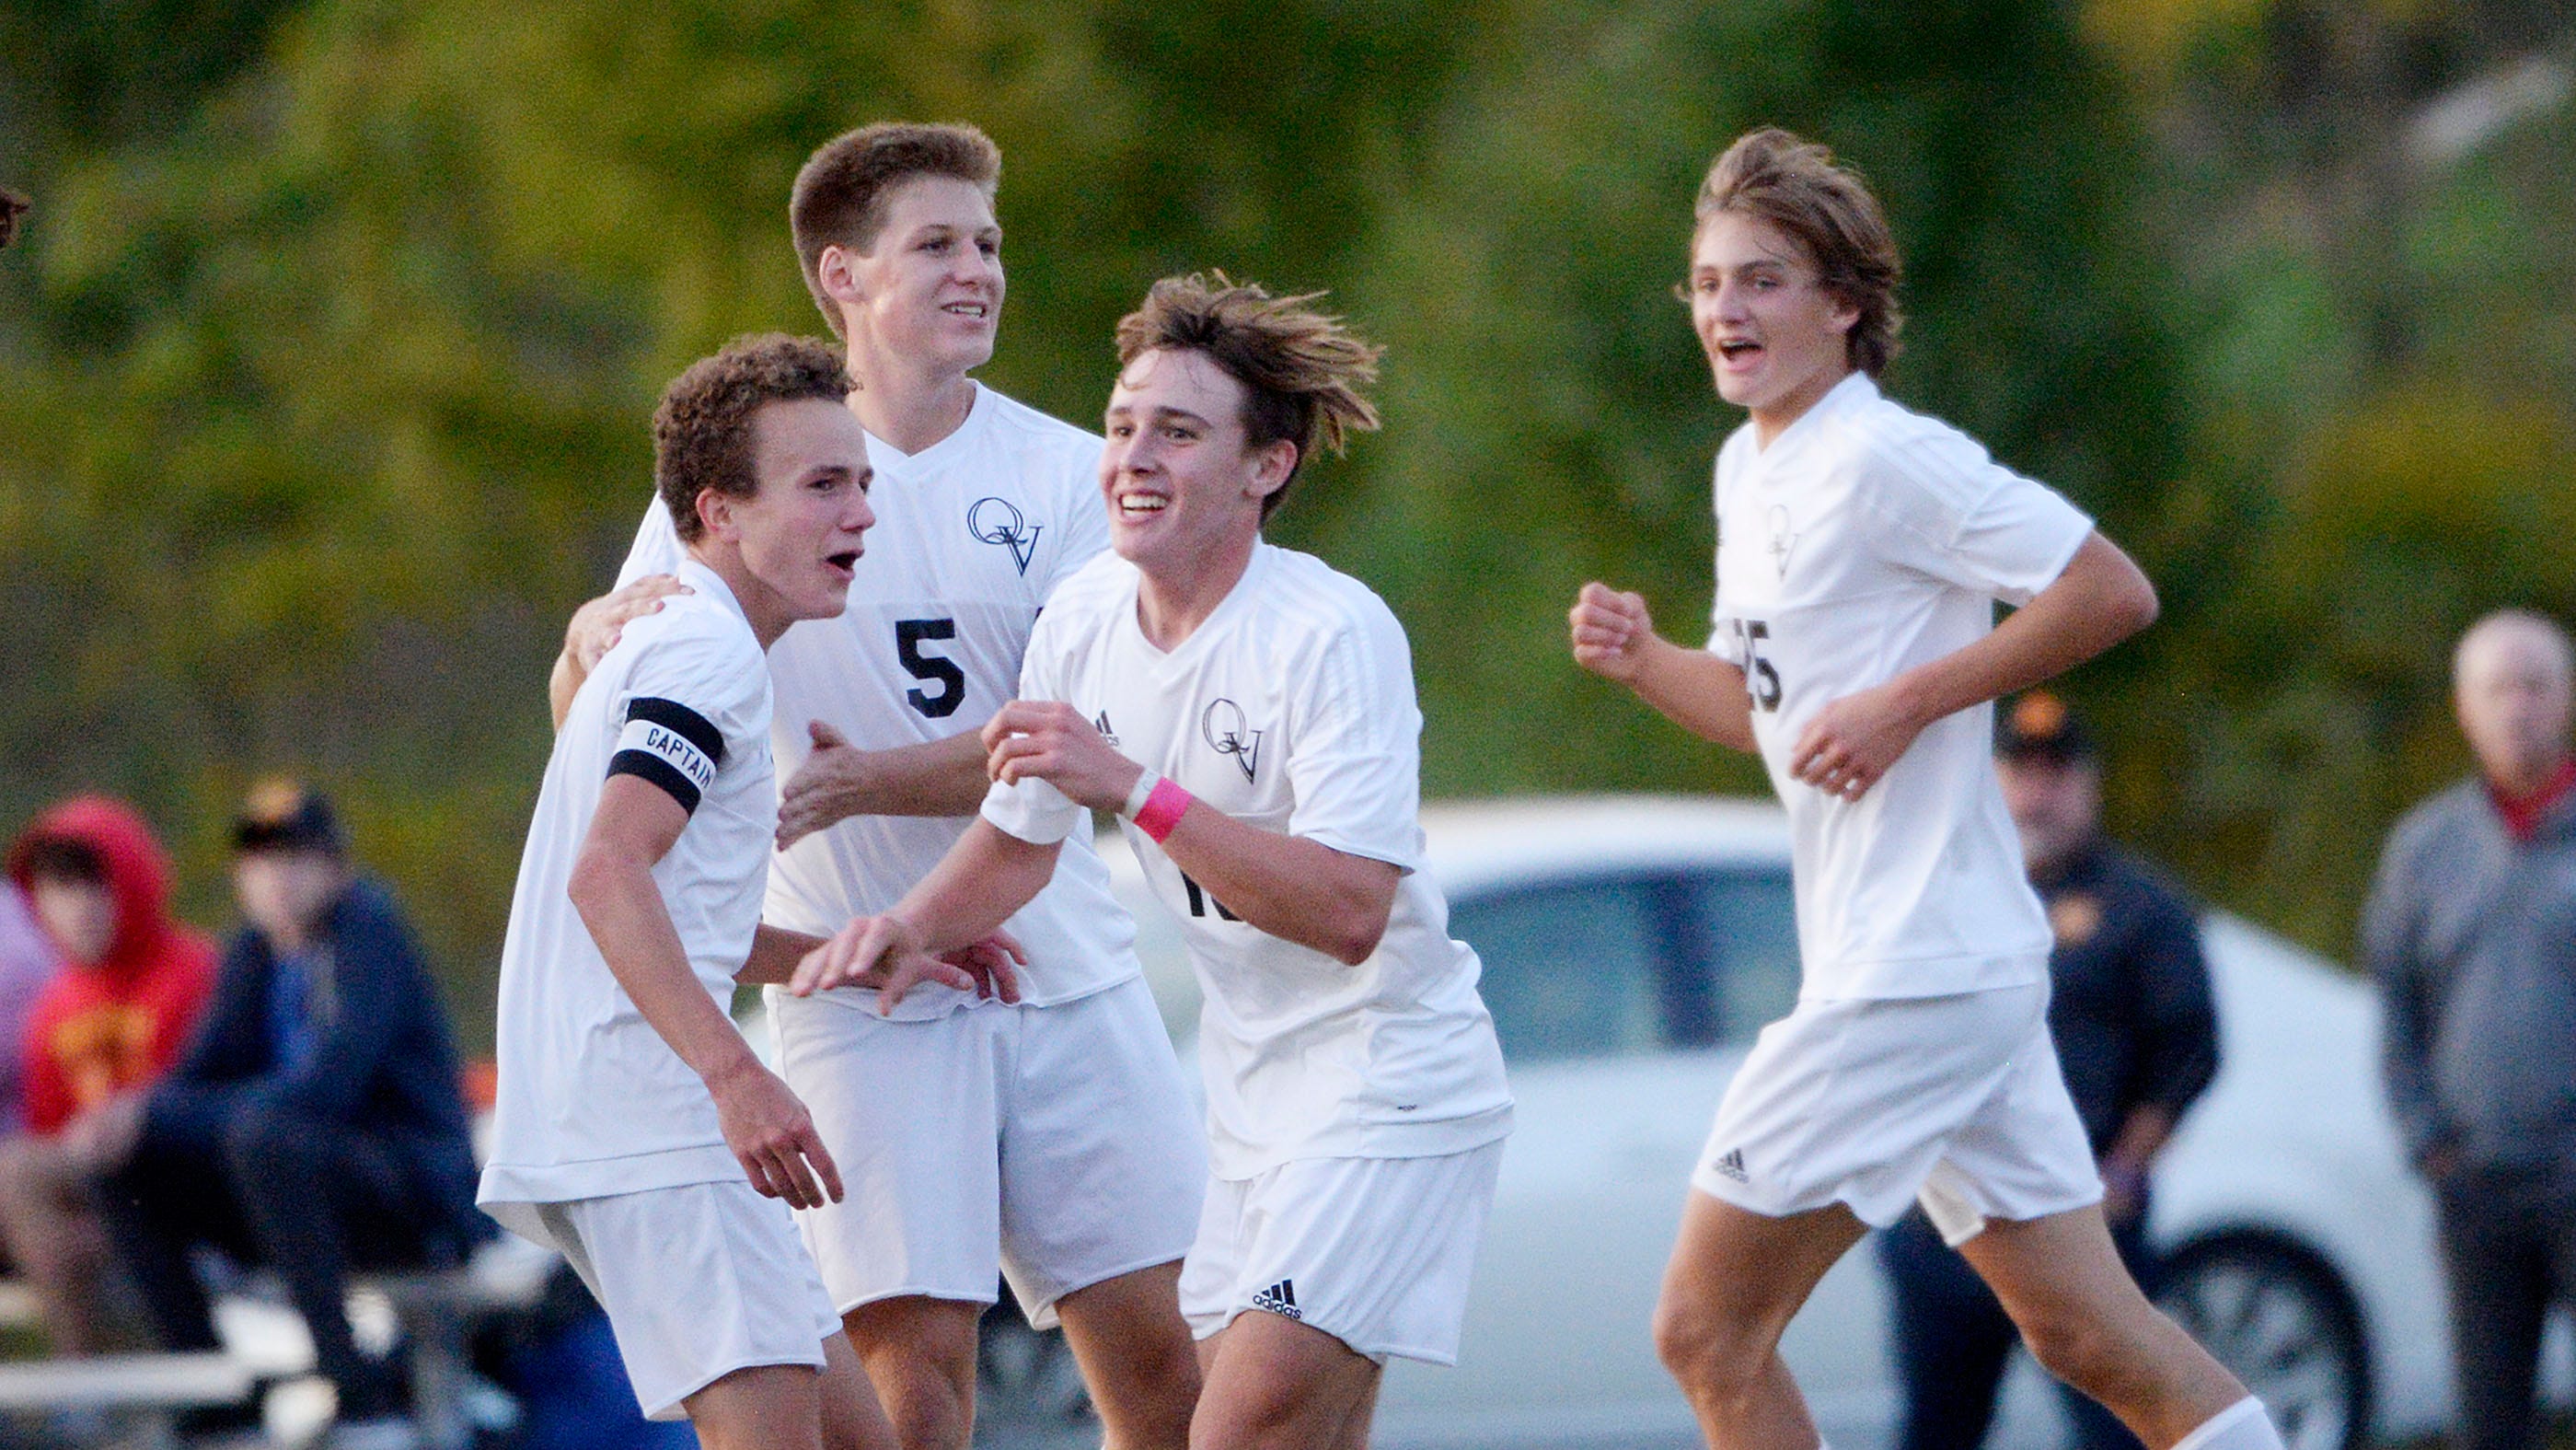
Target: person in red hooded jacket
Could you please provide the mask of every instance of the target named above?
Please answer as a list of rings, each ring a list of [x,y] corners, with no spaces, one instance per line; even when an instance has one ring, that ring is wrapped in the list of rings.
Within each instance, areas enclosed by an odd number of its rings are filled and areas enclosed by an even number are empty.
[[[171,869],[147,825],[127,806],[104,798],[82,796],[40,815],[9,850],[5,866],[65,963],[31,1008],[22,1042],[23,1132],[0,1143],[0,1242],[37,1291],[56,1351],[71,1355],[97,1353],[107,1336],[107,1237],[93,1206],[93,1184],[120,1164],[131,1147],[140,1091],[176,1061],[211,991],[217,958],[209,940],[172,919],[168,905]]]

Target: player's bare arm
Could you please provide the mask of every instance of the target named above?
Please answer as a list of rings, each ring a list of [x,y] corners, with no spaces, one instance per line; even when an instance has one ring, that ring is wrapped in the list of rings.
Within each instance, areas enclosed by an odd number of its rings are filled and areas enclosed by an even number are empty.
[[[1632,689],[1640,698],[1686,730],[1712,742],[1750,753],[1757,748],[1751,725],[1751,704],[1743,671],[1707,650],[1680,646],[1656,634],[1643,597],[1595,582],[1584,585],[1569,613],[1573,654],[1580,666]]]
[[[718,1109],[722,1135],[756,1190],[802,1209],[841,1199],[843,1184],[801,1101],[763,1065],[693,972],[651,870],[674,847],[689,819],[689,812],[667,792],[634,774],[609,776],[567,885],[569,896],[619,984],[657,1034],[705,1082]]]
[[[1179,868],[1226,904],[1228,910],[1258,929],[1356,965],[1373,954],[1385,930],[1401,872],[1392,865],[1251,825],[1195,801],[1161,846]],[[1006,783],[1033,778],[1046,780],[1071,799],[1095,810],[1118,812],[1144,774],[1143,767],[1119,753],[1079,711],[1062,702],[1016,701],[1002,708],[985,728],[992,779]]]
[[[763,923],[756,928],[753,946],[744,966],[735,976],[737,983],[748,986],[781,985],[789,980],[797,963],[828,939]]]
[[[578,689],[603,656],[619,641],[623,627],[637,617],[659,611],[666,596],[691,591],[671,574],[645,575],[610,593],[587,602],[576,610],[567,628],[565,643],[552,669],[549,682],[550,707],[555,728],[560,729]]]
[[[799,964],[788,987],[798,997],[847,985],[859,985],[905,961],[967,951],[985,943],[1005,944],[1005,954],[1026,960],[1001,925],[1031,901],[1052,879],[1060,844],[1025,842],[978,818],[943,859],[893,907],[878,915],[857,918]],[[1018,1002],[1017,983],[1005,964],[995,981],[1001,1001]],[[881,989],[881,1011],[890,1013],[913,982]]]
[[[1856,799],[1886,773],[1926,726],[1955,712],[2040,683],[2098,655],[2153,623],[2159,608],[2153,585],[2127,555],[2097,531],[2087,537],[2058,579],[1978,641],[1875,687],[1827,704],[1808,722],[1790,759],[1793,777],[1831,793]]]
[[[986,791],[985,754],[978,732],[970,729],[943,740],[877,750],[859,750],[831,725],[819,719],[808,723],[812,753],[781,786],[778,843],[781,850],[810,834],[849,818],[862,815],[956,817],[974,815]]]

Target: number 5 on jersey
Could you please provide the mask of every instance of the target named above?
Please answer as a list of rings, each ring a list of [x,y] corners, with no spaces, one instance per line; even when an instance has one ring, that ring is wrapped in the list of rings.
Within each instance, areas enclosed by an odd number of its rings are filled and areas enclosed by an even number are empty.
[[[1745,664],[1748,692],[1757,706],[1767,712],[1779,709],[1783,693],[1781,678],[1773,665],[1762,653],[1762,646],[1770,638],[1765,621],[1736,619],[1731,622]]]
[[[906,691],[906,699],[923,716],[937,720],[952,715],[963,702],[967,684],[962,670],[952,659],[923,652],[923,642],[953,640],[958,632],[954,618],[897,620],[894,627],[897,653],[905,669],[916,678],[937,689],[913,688]]]

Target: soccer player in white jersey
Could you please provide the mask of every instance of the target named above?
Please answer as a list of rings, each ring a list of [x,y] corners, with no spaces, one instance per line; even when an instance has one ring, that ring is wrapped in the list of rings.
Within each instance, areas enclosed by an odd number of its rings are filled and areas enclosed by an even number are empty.
[[[1314,448],[1377,422],[1358,388],[1374,376],[1375,351],[1300,299],[1195,276],[1162,281],[1117,330],[1122,369],[1111,396],[1100,476],[1114,549],[1057,590],[1031,641],[1020,694],[984,730],[995,784],[976,823],[933,874],[888,913],[853,925],[798,969],[798,992],[979,936],[1047,882],[1063,844],[1086,834],[1089,808],[1118,812],[1158,897],[1178,915],[1206,996],[1200,1035],[1213,1177],[1180,1288],[1207,1375],[1190,1442],[1198,1450],[1364,1446],[1387,1357],[1454,1363],[1470,1273],[1511,1119],[1501,1060],[1471,949],[1447,936],[1445,902],[1420,869],[1418,714],[1404,632],[1374,593],[1315,559],[1262,543],[1259,528]]]
[[[885,1020],[868,994],[771,1000],[785,1078],[812,1107],[822,1138],[848,1174],[848,1196],[800,1215],[808,1245],[907,1450],[964,1450],[971,1435],[979,1315],[1004,1273],[1034,1324],[1062,1323],[1115,1450],[1179,1450],[1199,1378],[1174,1288],[1197,1218],[1206,1162],[1182,1075],[1132,950],[1132,924],[1110,894],[1105,868],[1084,838],[1066,850],[1053,882],[1008,924],[1026,952],[1017,1005],[936,987],[911,995]],[[789,210],[808,287],[847,349],[852,411],[867,427],[879,522],[844,613],[791,630],[771,653],[782,826],[764,919],[775,926],[825,937],[855,916],[886,909],[938,862],[973,817],[987,784],[977,728],[1014,693],[1030,631],[1050,590],[1107,547],[1107,528],[1094,486],[1102,441],[982,387],[970,374],[990,358],[1005,288],[993,202],[1000,156],[972,127],[876,124],[825,143],[799,174]],[[667,518],[649,511],[622,576],[629,589],[575,621],[555,685],[578,679],[584,657],[657,592],[634,581],[675,567],[680,553]]]
[[[499,1084],[492,1148],[477,1200],[509,1229],[561,1251],[607,1310],[640,1405],[657,1420],[687,1416],[710,1447],[886,1447],[893,1440],[787,1211],[763,1197],[807,1207],[841,1196],[835,1166],[798,1098],[755,1058],[726,1013],[736,980],[780,980],[804,948],[758,926],[776,810],[765,652],[793,622],[838,614],[872,520],[865,436],[843,403],[849,380],[829,348],[777,335],[741,341],[675,380],[655,416],[657,488],[687,549],[678,571],[693,592],[629,626],[569,703],[530,828],[504,949],[498,1018]],[[946,982],[973,984],[963,971],[914,963]]]
[[[1654,1326],[1661,1356],[1687,1392],[1710,1444],[1731,1450],[1810,1450],[1820,1442],[1776,1343],[1819,1279],[1871,1226],[1892,1223],[1915,1197],[1994,1290],[2043,1366],[2109,1407],[2154,1450],[2254,1450],[2281,1444],[2258,1401],[2142,1296],[2119,1262],[2099,1211],[2101,1189],[2045,1029],[2049,929],[2026,879],[1991,764],[1991,701],[2089,659],[2153,620],[2157,602],[2143,574],[2060,495],[1997,464],[1971,438],[1883,398],[1874,379],[1895,351],[1897,253],[1875,199],[1824,148],[1769,129],[1743,136],[1713,166],[1699,194],[1686,295],[1721,397],[1751,414],[1719,453],[1716,633],[1705,651],[1656,636],[1641,597],[1586,584],[1570,614],[1574,657],[1706,739],[1760,753],[1790,819],[1804,985],[1793,1013],[1767,1028],[1728,1089],[1693,1181]],[[1997,626],[1997,599],[2020,607]]]

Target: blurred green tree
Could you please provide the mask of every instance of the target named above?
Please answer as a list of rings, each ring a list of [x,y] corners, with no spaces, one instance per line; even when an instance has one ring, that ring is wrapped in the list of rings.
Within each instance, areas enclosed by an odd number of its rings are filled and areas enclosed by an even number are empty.
[[[0,19],[0,146],[40,208],[0,269],[0,729],[20,767],[0,780],[0,817],[80,784],[126,790],[175,828],[211,918],[223,815],[252,772],[300,766],[343,795],[362,849],[407,888],[477,1027],[547,737],[540,684],[565,614],[606,582],[647,499],[647,411],[666,378],[734,332],[817,326],[784,238],[786,186],[809,148],[846,126],[889,116],[974,119],[1002,142],[1012,292],[994,384],[1078,422],[1101,405],[1111,324],[1158,274],[1214,266],[1285,289],[1320,288],[1388,345],[1384,432],[1320,471],[1278,526],[1386,592],[1414,636],[1433,791],[1760,788],[1752,763],[1698,747],[1565,661],[1562,611],[1585,577],[1645,588],[1674,636],[1693,637],[1709,594],[1709,458],[1730,426],[1675,301],[1700,173],[1737,130],[1768,120],[1826,138],[1879,184],[1907,253],[1909,326],[1890,386],[2091,507],[2160,579],[2167,622],[2076,681],[2116,746],[2116,816],[2214,892],[2336,948],[2387,813],[2460,762],[2442,719],[2440,665],[2450,632],[2491,603],[2569,608],[2570,258],[2546,242],[2576,218],[2564,105],[2438,167],[2355,154],[2409,134],[2399,120],[2346,127],[2312,83],[2337,31],[2289,0],[1677,5],[1631,0],[1236,0],[1182,9],[1130,0],[908,0],[858,14],[806,0],[733,0],[683,9],[489,0],[31,0]],[[2373,83],[2414,106],[2519,53],[2546,18],[2522,0],[2388,10]],[[2348,175],[2376,177],[2386,216],[2353,205]]]

